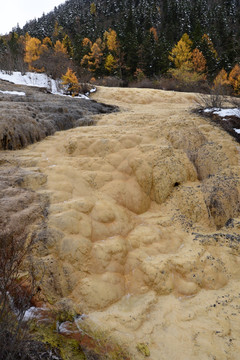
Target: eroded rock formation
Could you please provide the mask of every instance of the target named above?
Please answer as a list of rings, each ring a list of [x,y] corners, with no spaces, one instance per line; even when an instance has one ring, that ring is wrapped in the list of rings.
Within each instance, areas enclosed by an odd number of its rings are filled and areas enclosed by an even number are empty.
[[[43,298],[55,306],[65,302],[77,311],[88,315],[84,321],[94,329],[108,331],[115,340],[128,349],[131,359],[143,359],[138,344],[147,344],[152,360],[167,359],[238,359],[240,346],[238,321],[240,292],[239,275],[239,246],[240,232],[239,205],[240,175],[238,146],[230,136],[204,119],[189,112],[195,95],[151,90],[100,88],[94,98],[120,107],[120,112],[95,117],[98,126],[78,128],[60,133],[15,154],[7,153],[8,158],[16,157],[25,171],[40,173],[44,181],[36,181],[33,175],[25,179],[22,187],[35,190],[49,199],[49,212],[47,226],[38,233],[38,246],[35,256],[35,263],[43,262],[46,270],[42,291]]]

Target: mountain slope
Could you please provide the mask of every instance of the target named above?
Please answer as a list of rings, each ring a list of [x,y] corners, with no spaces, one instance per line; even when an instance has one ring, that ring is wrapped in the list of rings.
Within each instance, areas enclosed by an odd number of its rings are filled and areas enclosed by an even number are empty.
[[[52,35],[54,31],[54,25],[56,20],[70,36],[73,41],[75,48],[77,48],[79,41],[85,37],[89,37],[93,41],[102,36],[103,32],[110,27],[116,30],[121,41],[124,42],[129,33],[136,34],[138,45],[143,43],[145,34],[151,27],[155,27],[159,35],[159,41],[165,45],[165,49],[171,47],[181,36],[186,31],[196,44],[205,32],[210,36],[220,56],[219,67],[224,67],[230,69],[239,59],[240,13],[240,0],[127,0],[121,0],[117,1],[103,0],[96,1],[90,0],[69,0],[57,7],[50,13],[28,23],[22,29],[23,33],[29,32],[31,36],[35,36],[39,38]]]
[[[102,30],[108,26],[112,26],[122,30],[126,24],[129,15],[131,11],[138,30],[143,27],[154,26],[164,34],[168,38],[176,41],[181,33],[186,32],[192,34],[202,28],[203,32],[208,32],[216,36],[228,36],[232,31],[238,36],[240,29],[240,0],[177,0],[121,0],[117,1],[101,0],[96,2],[96,12],[91,14],[91,5],[95,2],[91,0],[69,0],[57,7],[50,13],[28,23],[23,28],[24,32],[28,31],[34,35],[34,31],[38,36],[42,30],[42,36],[49,36],[54,29],[54,21],[57,20],[59,24],[72,33],[84,33],[85,35],[94,36],[96,29]]]

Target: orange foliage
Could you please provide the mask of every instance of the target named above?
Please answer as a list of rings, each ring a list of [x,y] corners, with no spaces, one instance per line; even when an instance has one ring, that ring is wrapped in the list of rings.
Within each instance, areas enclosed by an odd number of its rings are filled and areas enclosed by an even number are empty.
[[[57,40],[54,46],[54,49],[55,53],[56,53],[60,52],[67,55],[67,50],[62,43],[58,40]]]
[[[187,33],[185,33],[169,54],[169,60],[173,62],[176,68],[168,70],[169,72],[179,83],[187,85],[196,84],[201,81],[205,80],[205,76],[204,72],[206,67],[206,61],[202,53],[197,49],[191,50],[192,44],[193,44]]]
[[[192,53],[192,59],[193,67],[196,72],[204,73],[206,69],[206,60],[204,56],[203,57],[203,53],[196,48],[195,48]]]
[[[158,37],[156,28],[152,27],[150,29],[150,33],[152,33],[154,38],[156,42],[158,41]]]
[[[228,75],[226,71],[223,68],[218,74],[214,80],[214,89],[218,89],[222,87],[230,85],[229,84]]]
[[[91,43],[90,39],[86,38],[84,38],[82,42],[82,46],[85,47],[89,46],[91,49],[92,45],[92,41]]]
[[[231,71],[229,75],[229,81],[233,88],[236,95],[240,95],[240,67],[237,63]]]
[[[81,62],[81,64],[87,66],[90,71],[95,71],[99,68],[102,58],[103,54],[97,42],[96,42],[92,45],[91,50],[91,52],[87,55],[84,56]]]
[[[143,71],[139,68],[137,68],[134,74],[134,76],[137,80],[138,81],[140,82],[141,81],[145,78],[145,75]]]

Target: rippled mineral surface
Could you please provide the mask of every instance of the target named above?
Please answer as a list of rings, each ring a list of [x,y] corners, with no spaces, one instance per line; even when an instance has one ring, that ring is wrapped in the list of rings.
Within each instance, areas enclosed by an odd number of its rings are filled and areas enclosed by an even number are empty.
[[[43,297],[55,306],[64,301],[86,316],[84,321],[93,329],[109,332],[115,340],[129,351],[131,359],[144,359],[139,344],[144,344],[149,351],[151,360],[177,360],[197,359],[238,360],[240,352],[240,259],[239,255],[240,233],[239,200],[240,182],[239,151],[238,144],[225,132],[205,119],[190,112],[195,96],[191,94],[138,89],[100,88],[93,98],[99,101],[121,107],[119,112],[94,116],[98,123],[93,127],[81,127],[59,133],[14,154],[8,151],[5,156],[17,162],[23,169],[31,174],[22,185],[48,198],[49,204],[47,222],[39,234],[38,246],[34,263],[43,262],[46,268],[42,289]]]

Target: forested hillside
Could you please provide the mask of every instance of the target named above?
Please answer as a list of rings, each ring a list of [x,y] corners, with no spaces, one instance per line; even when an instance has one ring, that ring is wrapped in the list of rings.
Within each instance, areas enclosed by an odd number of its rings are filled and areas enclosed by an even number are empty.
[[[227,81],[228,86],[230,80],[228,76],[232,69],[236,72],[235,81],[240,75],[240,69],[234,68],[240,61],[240,0],[98,0],[68,0],[48,14],[27,23],[22,29],[18,28],[7,38],[1,39],[0,46],[1,55],[9,48],[12,53],[22,52],[24,57],[26,35],[38,39],[43,43],[49,37],[48,48],[54,47],[57,41],[61,42],[67,51],[66,55],[72,60],[72,67],[80,74],[84,67],[93,77],[97,78],[111,75],[121,79],[138,81],[144,78],[151,78],[164,75],[181,82],[189,73],[192,82],[207,81],[212,83],[222,68],[227,72],[221,75],[221,82]],[[42,61],[35,66],[38,70],[45,67],[47,57],[42,56]],[[37,57],[42,55],[41,50]]]

